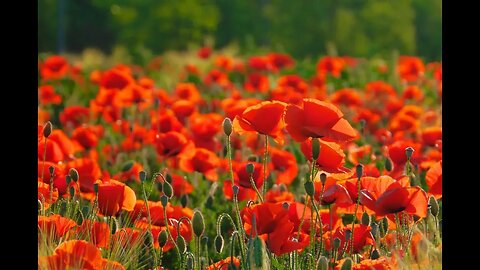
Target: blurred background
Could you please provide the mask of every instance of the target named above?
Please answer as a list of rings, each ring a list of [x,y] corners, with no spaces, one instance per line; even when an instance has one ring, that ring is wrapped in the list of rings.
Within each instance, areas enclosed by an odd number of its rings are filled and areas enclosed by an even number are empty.
[[[297,58],[316,57],[327,54],[347,55],[357,57],[384,57],[395,53],[417,55],[428,61],[441,61],[442,21],[442,0],[397,0],[393,1],[377,0],[320,0],[181,0],[39,0],[38,5],[38,53],[80,53],[88,48],[95,48],[108,55],[117,50],[124,50],[137,59],[154,56],[170,50],[180,51],[206,46],[218,49],[232,46],[245,55],[267,51],[285,52]]]

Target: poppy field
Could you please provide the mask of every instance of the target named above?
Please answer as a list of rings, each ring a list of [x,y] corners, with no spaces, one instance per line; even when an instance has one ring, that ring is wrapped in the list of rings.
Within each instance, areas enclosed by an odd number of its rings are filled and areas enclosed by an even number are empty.
[[[86,56],[39,55],[38,67],[38,269],[343,269],[442,269],[442,62],[428,62],[417,56],[395,55],[388,59],[339,56],[299,59],[283,53],[268,52],[260,55],[243,55],[205,47],[181,53],[169,52],[153,58],[142,66],[104,57],[100,62]]]

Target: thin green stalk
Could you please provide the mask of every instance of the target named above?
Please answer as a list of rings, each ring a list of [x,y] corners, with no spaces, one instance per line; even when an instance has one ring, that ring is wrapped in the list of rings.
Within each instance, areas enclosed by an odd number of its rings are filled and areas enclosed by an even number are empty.
[[[268,154],[268,137],[267,135],[263,135],[265,136],[265,149],[263,161],[263,174],[264,178],[262,191],[262,195],[264,198],[267,191],[267,177],[266,173]]]
[[[164,222],[166,227],[167,233],[175,247],[175,249],[177,253],[179,260],[182,257],[178,246],[173,238],[173,236],[170,231],[169,226],[166,209],[166,207],[163,207]]]
[[[352,223],[351,234],[352,232],[351,237],[350,254],[353,254],[354,238],[354,227],[357,216],[358,207],[360,203],[360,198],[361,182],[361,178],[359,175],[357,178],[357,197],[354,214]]]
[[[141,185],[143,194],[146,207],[147,211],[148,223],[148,230],[153,237],[152,230],[152,225],[150,212],[148,202],[148,197],[147,197],[145,189],[144,183],[142,180]],[[157,261],[156,254],[155,250],[154,243],[153,239],[151,239],[152,245],[152,249],[154,256],[154,269],[158,268],[157,267]],[[164,206],[164,215],[166,218],[166,209]],[[168,229],[168,223],[166,223],[167,231]]]
[[[253,179],[253,174],[250,174],[250,182],[257,195],[258,196],[261,203],[265,202],[264,201],[263,197],[262,196],[257,188],[255,183]]]
[[[45,137],[44,146],[44,151],[42,165],[42,172],[41,177],[43,182],[44,174],[45,163],[46,157],[47,141],[47,137]]]

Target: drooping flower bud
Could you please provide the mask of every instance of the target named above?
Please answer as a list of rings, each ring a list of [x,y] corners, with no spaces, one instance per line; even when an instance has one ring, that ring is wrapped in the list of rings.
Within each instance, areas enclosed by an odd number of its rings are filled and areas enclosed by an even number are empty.
[[[214,240],[215,245],[215,249],[217,253],[221,253],[223,249],[224,245],[224,239],[222,235],[217,235]]]
[[[343,263],[341,269],[342,270],[351,270],[353,266],[353,262],[351,258],[347,257]]]
[[[188,202],[188,196],[187,194],[183,194],[180,199],[181,204],[182,208],[185,208],[187,206]]]
[[[333,242],[333,246],[336,251],[340,246],[341,240],[337,237],[335,238],[334,238]]]
[[[430,196],[429,200],[430,210],[433,216],[438,217],[439,211],[439,205],[437,201],[434,197],[435,196]]]
[[[247,163],[246,168],[246,170],[249,175],[253,175],[254,171],[254,164],[250,163]]]
[[[198,237],[202,236],[205,230],[205,227],[204,218],[200,211],[195,211],[192,218],[192,227],[194,234]]]
[[[145,171],[141,171],[140,170],[139,175],[140,180],[142,183],[146,181],[146,173]]]
[[[239,187],[237,185],[233,185],[233,188],[232,186],[234,196],[237,196],[239,191]]]
[[[53,166],[49,166],[49,169],[48,167],[50,175],[53,177],[55,171],[55,167]]]
[[[74,168],[70,168],[69,173],[69,175],[74,182],[77,182],[79,179],[79,175],[78,171]]]
[[[173,194],[173,188],[171,184],[166,181],[163,184],[163,189],[162,187],[163,192],[169,199],[172,198]]]
[[[408,160],[410,160],[410,159],[413,154],[414,150],[412,147],[408,147],[405,149],[406,155]]]
[[[362,177],[363,173],[363,165],[361,164],[357,164],[356,167],[356,174],[357,178],[358,178]]]
[[[181,235],[178,235],[176,239],[176,242],[181,254],[184,254],[186,252],[187,248],[186,242],[185,238]]]
[[[48,138],[51,133],[53,129],[52,123],[50,121],[46,121],[48,122],[44,125],[43,132],[43,134],[45,138]]]
[[[364,225],[368,226],[370,224],[371,220],[370,214],[369,216],[367,212],[364,212],[362,215],[361,219],[361,223]]]
[[[168,238],[168,234],[166,230],[163,230],[159,233],[158,238],[158,242],[161,248],[162,248],[167,244]]]
[[[325,173],[321,173],[320,176],[320,178],[322,185],[325,185],[326,179],[327,179],[327,175]]]
[[[386,157],[385,160],[385,169],[389,172],[391,172],[393,169],[393,161],[388,157]]]
[[[164,195],[163,194],[160,198],[161,203],[163,207],[166,207],[168,202],[168,197]]]
[[[315,187],[313,182],[311,181],[306,181],[304,185],[306,192],[309,196],[313,197],[315,193]]]
[[[313,138],[312,141],[312,158],[313,160],[317,160],[319,158],[320,150],[320,143],[318,138]]]

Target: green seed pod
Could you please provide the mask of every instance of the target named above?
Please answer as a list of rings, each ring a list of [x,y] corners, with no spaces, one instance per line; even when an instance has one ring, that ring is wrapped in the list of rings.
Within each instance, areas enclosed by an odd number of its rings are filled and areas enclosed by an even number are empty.
[[[233,130],[233,126],[230,117],[229,119],[228,117],[224,119],[222,126],[223,126],[223,130],[225,134],[225,135],[229,136],[231,135]]]
[[[341,241],[340,239],[336,237],[337,238],[334,238],[333,242],[333,246],[336,251],[340,246]]]
[[[200,211],[195,211],[192,218],[192,227],[194,234],[198,237],[202,236],[205,230],[205,227],[204,218]]]
[[[249,162],[246,166],[246,170],[249,175],[253,175],[254,171],[254,164],[250,163]]]
[[[183,236],[181,235],[179,235],[178,237],[177,235],[176,242],[181,254],[184,254],[186,252],[187,248],[186,242]]]
[[[72,186],[70,186],[69,188],[69,192],[72,199],[73,198],[75,194],[75,188]]]
[[[352,235],[352,231],[350,230],[346,230],[345,233],[345,239],[346,241],[350,241]]]
[[[190,269],[188,270],[194,269],[194,257],[191,256],[187,256],[186,263],[187,269]]]
[[[364,225],[368,226],[369,225],[371,221],[371,217],[366,213],[368,212],[364,212],[362,215],[361,219],[361,223]]]
[[[388,157],[386,157],[385,160],[385,169],[389,172],[390,172],[393,170],[394,164],[393,166],[393,161]]]
[[[182,208],[185,208],[187,206],[188,202],[188,198],[189,198],[187,194],[183,194],[180,199],[181,204]]]
[[[313,138],[312,141],[312,158],[313,160],[317,160],[319,158],[320,150],[320,143],[318,138]]]
[[[363,165],[361,164],[357,164],[356,167],[356,174],[357,178],[358,178],[362,177],[363,173]]]
[[[266,270],[270,269],[269,262],[270,261],[267,254],[265,244],[263,240],[259,237],[258,236],[254,238],[249,242],[249,244],[247,258],[247,259],[249,263],[249,269],[256,270]]]
[[[74,168],[71,168],[69,171],[69,175],[74,182],[77,182],[79,179],[79,175],[78,171]]]
[[[166,180],[163,184],[163,192],[169,199],[172,198],[173,194],[173,188],[170,183],[169,184]]]
[[[370,257],[371,260],[375,260],[379,258],[380,258],[380,254],[378,250],[376,249],[375,249],[371,252]]]
[[[406,155],[408,160],[410,160],[410,159],[414,152],[414,149],[411,147],[407,147],[405,150]]]
[[[144,171],[140,171],[139,173],[139,177],[141,181],[141,182],[145,182],[146,180],[146,172]]]
[[[168,238],[168,234],[166,230],[162,230],[159,234],[158,237],[158,241],[161,248],[162,248],[167,244]]]
[[[430,210],[433,216],[438,217],[439,211],[439,205],[437,201],[434,197],[435,196],[430,196],[429,201]]]
[[[173,180],[172,176],[170,174],[166,174],[165,177],[166,181],[171,184]]]
[[[163,195],[160,197],[160,200],[163,207],[166,207],[168,202],[168,198],[169,199],[167,196]]]
[[[98,183],[94,183],[93,188],[95,193],[98,194],[99,184]]]
[[[49,169],[48,167],[50,175],[53,177],[55,171],[55,167],[51,166],[49,166]]]
[[[234,196],[237,196],[239,191],[239,187],[236,185],[235,185],[232,187]]]
[[[319,270],[328,270],[328,259],[324,256],[320,256],[320,257],[317,263],[316,269]]]
[[[325,185],[326,179],[327,179],[327,175],[325,173],[321,173],[320,176],[320,178],[322,185]]]
[[[351,258],[347,257],[343,263],[341,269],[342,270],[351,270],[353,266],[353,262]]]
[[[213,204],[213,198],[212,196],[208,196],[206,202],[205,201],[205,205],[207,208],[211,208],[211,207]]]
[[[214,240],[215,248],[215,249],[217,253],[221,253],[223,249],[224,245],[224,239],[222,235],[217,235]]]
[[[43,134],[45,138],[48,138],[50,135],[53,129],[52,123],[49,120],[44,126],[43,130]]]
[[[313,197],[315,193],[315,187],[313,182],[311,181],[307,181],[306,183],[305,181],[304,187],[306,191],[306,192],[309,196]]]
[[[290,205],[286,202],[284,202],[283,204],[282,202],[282,207],[287,210],[288,210],[289,206]]]

